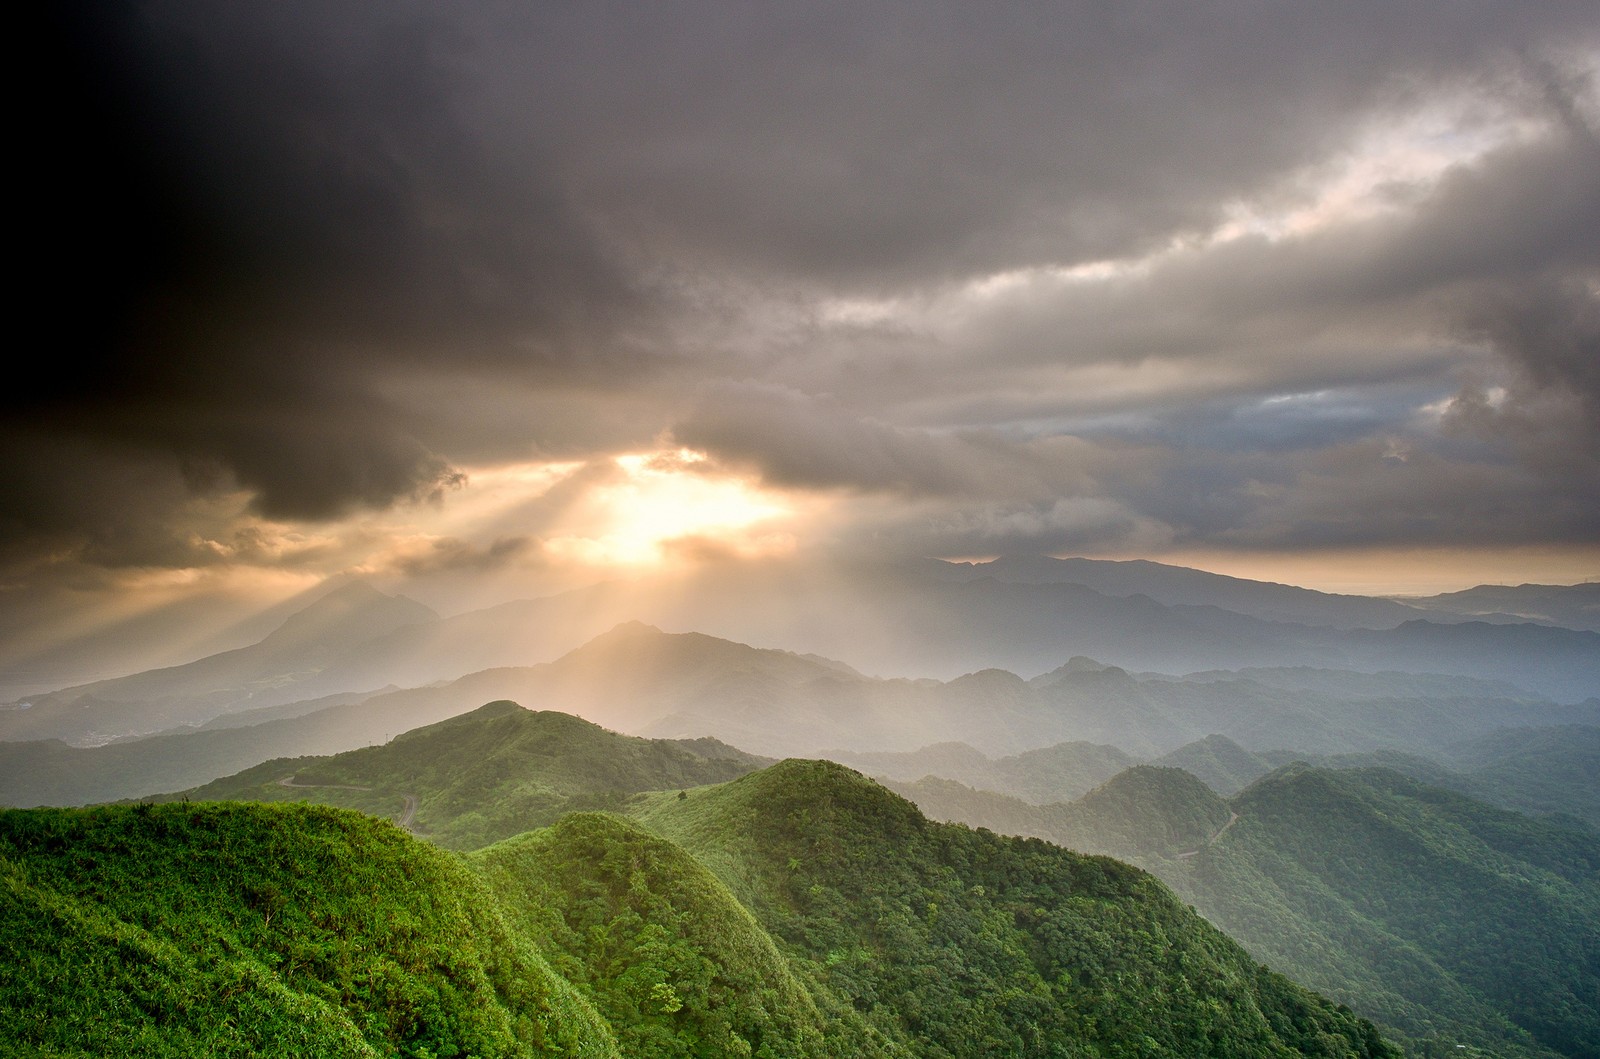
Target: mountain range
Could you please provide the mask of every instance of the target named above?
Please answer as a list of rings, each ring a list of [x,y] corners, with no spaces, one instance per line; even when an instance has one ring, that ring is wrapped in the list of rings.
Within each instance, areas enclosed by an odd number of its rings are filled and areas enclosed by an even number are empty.
[[[13,1044],[46,1052],[353,1055],[810,1056],[1151,1055],[1398,1057],[1370,1023],[1267,970],[1140,870],[1038,843],[929,822],[906,802],[849,769],[823,762],[784,761],[727,783],[639,799],[627,819],[579,812],[459,858],[372,817],[327,807],[198,802],[83,810],[12,810],[0,815],[0,868],[8,882],[0,929],[14,970],[0,987],[0,1029]],[[460,748],[465,727],[503,723],[507,708],[494,705],[416,737]]]
[[[1347,1004],[1420,1053],[1445,1041],[1516,1059],[1586,1055],[1600,1026],[1600,1007],[1592,1003],[1600,950],[1600,834],[1568,816],[1539,821],[1379,768],[1337,769],[1292,763],[1266,773],[1226,800],[1188,771],[1169,765],[1133,764],[1071,801],[1033,802],[930,775],[913,782],[889,781],[931,817],[1128,860],[1149,870],[1261,960]],[[168,799],[173,803],[313,801],[389,817],[440,846],[477,850],[494,841],[516,848],[527,877],[514,885],[556,902],[574,883],[549,867],[552,838],[537,827],[588,837],[594,863],[615,863],[604,843],[637,844],[619,824],[575,823],[574,810],[622,813],[688,851],[792,953],[795,947],[831,958],[860,943],[834,936],[874,895],[843,883],[859,875],[888,878],[921,826],[901,803],[885,802],[856,774],[811,762],[772,764],[713,741],[648,740],[613,732],[570,716],[495,702],[377,746],[328,757],[274,761]],[[991,762],[969,748],[938,745],[921,754],[881,755],[878,765],[954,765],[1040,796],[1118,763],[1114,748],[1071,744]],[[778,837],[861,799],[873,804],[832,823],[865,830],[843,862],[828,861],[838,837]],[[803,877],[808,901],[816,887],[841,891],[815,907],[821,922],[798,922],[791,874],[821,858]],[[1219,736],[1166,758],[1252,756]],[[729,792],[760,776],[761,806]],[[928,893],[928,881],[894,885]],[[733,857],[727,842],[752,843]]]
[[[1449,1037],[1504,1056],[1591,1056],[1600,1043],[1600,835],[1572,817],[1532,819],[1381,768],[1328,769],[1295,762],[1270,772],[1226,800],[1183,769],[1142,765],[1128,769],[1074,801],[1039,804],[934,776],[890,784],[933,817],[1117,856],[1148,869],[1260,958],[1376,1020],[1415,1049]]]
[[[162,668],[35,693],[0,710],[0,805],[39,806],[144,799],[118,808],[0,811],[7,902],[0,926],[26,971],[0,991],[0,1029],[45,1051],[280,1050],[333,1054],[851,1055],[1399,1055],[1454,1055],[1549,1059],[1600,1052],[1600,782],[1600,646],[1593,586],[1487,587],[1419,601],[1338,596],[1148,563],[1011,558],[836,570],[824,579],[775,563],[657,586],[618,583],[451,616],[355,581],[278,615],[255,641]],[[356,881],[389,919],[352,909],[359,892],[321,878],[354,856],[377,865]],[[194,847],[207,841],[246,850],[238,871]],[[169,886],[177,903],[138,908],[135,892]],[[1263,963],[1333,998],[1333,1006],[1264,970]],[[189,879],[167,857],[212,865]],[[246,1007],[189,999],[210,990]]]
[[[781,564],[756,564],[669,583],[613,583],[442,618],[423,605],[353,581],[310,603],[257,643],[175,665],[30,695],[0,710],[0,740],[58,739],[84,746],[205,722],[241,711],[389,687],[415,687],[491,668],[518,667],[552,660],[620,623],[636,620],[839,659],[861,672],[946,679],[991,667],[1038,675],[1078,655],[1126,669],[1179,674],[1208,669],[1299,667],[1447,674],[1510,682],[1525,691],[1564,702],[1578,702],[1600,691],[1600,585],[1477,591],[1411,603],[1322,593],[1152,563],[1036,558],[855,568],[827,573]],[[1481,611],[1495,598],[1514,604],[1524,617]],[[1551,613],[1572,621],[1570,628],[1549,624]]]
[[[985,753],[1014,754],[1076,740],[1116,746],[1125,754],[1150,759],[1211,734],[1223,734],[1257,751],[1292,747],[1303,753],[1331,754],[1393,748],[1415,753],[1438,753],[1464,738],[1509,726],[1600,725],[1600,698],[1569,706],[1476,678],[1297,670],[1255,670],[1237,674],[1208,672],[1188,678],[1139,675],[1079,658],[1029,681],[1003,670],[984,670],[949,681],[870,678],[836,661],[627,623],[548,664],[481,671],[439,685],[287,704],[213,720],[210,727],[81,749],[54,741],[0,742],[0,804],[71,804],[138,796],[205,782],[267,758],[325,754],[385,741],[397,733],[463,712],[478,703],[502,698],[575,714],[624,732],[671,738],[715,737],[754,753],[776,756],[908,751],[935,741],[963,742]]]

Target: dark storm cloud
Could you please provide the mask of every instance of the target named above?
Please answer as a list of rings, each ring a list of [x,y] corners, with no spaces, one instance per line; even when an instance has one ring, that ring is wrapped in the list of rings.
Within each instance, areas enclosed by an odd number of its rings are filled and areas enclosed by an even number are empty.
[[[964,334],[961,354],[924,357],[929,370],[869,376],[861,406],[888,396],[927,421],[1130,441],[1172,449],[1142,489],[1117,472],[1098,475],[1102,495],[1165,523],[1184,542],[1242,538],[1263,545],[1402,543],[1406,540],[1507,543],[1592,536],[1600,482],[1595,463],[1596,308],[1600,294],[1600,174],[1590,135],[1563,123],[1556,133],[1503,149],[1447,175],[1435,192],[1412,208],[1280,241],[1251,236],[1170,259],[1128,279],[1042,288],[1003,298]],[[1098,365],[1127,372],[1126,386],[1075,386],[1074,370]],[[1138,372],[1163,362],[1177,367],[1173,377],[1141,385]],[[1486,404],[1484,375],[1503,377],[1510,394]],[[1452,413],[1442,425],[1423,411],[1453,399]],[[1344,469],[1343,477],[1313,462],[1320,457]],[[1576,410],[1560,393],[1577,394],[1585,404]],[[1475,345],[1497,354],[1487,361],[1471,352]],[[1315,514],[1325,499],[1338,517]]]
[[[1027,264],[1110,256],[1165,242],[1172,232],[1214,224],[1222,202],[1320,154],[1373,109],[1401,103],[1421,85],[1475,80],[1518,53],[1593,32],[1593,17],[1581,3],[1392,5],[1011,5],[814,3],[773,9],[712,3],[651,5],[645,15],[596,18],[593,9],[573,4],[544,12],[542,62],[570,120],[608,133],[577,153],[588,203],[678,248],[827,282],[880,287]],[[606,85],[572,72],[606,69]]]
[[[1408,429],[1418,407],[1451,397],[1437,387],[1423,388],[1390,385],[1281,394],[1258,400],[1197,401],[1157,414],[1118,418],[1084,419],[1069,426],[1078,436],[1119,438],[1137,442],[1215,452],[1276,453],[1318,449]]]
[[[1509,285],[1490,291],[1463,313],[1471,327],[1514,363],[1522,367],[1535,386],[1565,388],[1581,400],[1595,429],[1600,432],[1600,291],[1593,282],[1575,278],[1557,277]]]
[[[57,58],[73,75],[68,103],[35,162],[35,190],[54,228],[40,247],[39,282],[69,311],[40,320],[48,337],[29,387],[8,392],[7,411],[58,432],[168,455],[250,489],[267,516],[318,518],[428,493],[452,478],[448,458],[427,447],[373,385],[380,375],[420,363],[438,369],[506,368],[551,373],[580,356],[595,318],[632,301],[626,283],[608,269],[539,162],[519,152],[513,166],[461,128],[456,107],[468,81],[460,32],[416,4],[269,4],[265,6],[130,4],[55,14]]]
[[[1217,455],[1218,497],[1338,476],[1303,463],[1318,446],[1342,454],[1405,426],[1405,400],[1459,390],[1463,342],[1521,371],[1530,400],[1555,387],[1594,403],[1597,212],[1593,87],[1574,79],[1600,46],[1592,3],[1130,4],[437,4],[348,0],[242,5],[126,0],[54,10],[40,51],[66,89],[35,130],[26,186],[45,236],[27,248],[37,381],[6,394],[0,524],[17,549],[96,541],[103,563],[185,563],[192,531],[173,522],[199,498],[241,488],[267,517],[313,520],[449,494],[458,464],[543,454],[584,460],[667,431],[791,486],[873,492],[952,505],[941,537],[1055,541],[1061,526],[1122,527],[1153,517],[1185,534],[1227,533],[1267,501],[1170,503],[1180,437]],[[818,298],[936,299],[987,273],[1136,256],[1213,231],[1236,201],[1273,195],[1377,122],[1462,92],[1558,127],[1466,167],[1391,216],[1285,242],[1244,239],[1156,267],[1148,276],[996,302],[960,322],[892,320],[878,329],[818,322]],[[1087,411],[1155,417],[1168,426],[1130,448],[1053,436]],[[1076,366],[1167,364],[1165,380],[1112,394],[1060,373]],[[1362,395],[1333,411],[1263,405],[1270,397],[1326,391]],[[1504,404],[1473,420],[1492,449],[1514,425]],[[1513,469],[1482,480],[1523,499]],[[438,558],[477,563],[481,541]],[[1270,467],[1254,462],[1272,448],[1300,454]]]

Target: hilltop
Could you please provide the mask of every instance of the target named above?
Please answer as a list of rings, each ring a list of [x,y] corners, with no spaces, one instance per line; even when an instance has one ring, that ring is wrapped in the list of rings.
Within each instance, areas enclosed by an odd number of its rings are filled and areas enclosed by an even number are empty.
[[[472,849],[554,821],[567,811],[619,808],[627,796],[641,791],[682,788],[728,779],[769,763],[714,740],[652,740],[618,734],[568,714],[530,711],[502,699],[450,719],[407,732],[384,745],[358,749],[330,757],[275,760],[173,797],[262,801],[311,799],[401,818],[441,846]]]
[[[1109,860],[1078,855],[1054,846],[929,822],[911,804],[842,765],[790,760],[717,787],[649,798],[635,813],[646,827],[679,843],[721,878],[778,940],[886,1033],[908,1040],[915,1055],[1052,1054],[1074,1046],[1097,1054],[1217,1055],[1395,1055],[1365,1023],[1266,970],[1142,871]]]

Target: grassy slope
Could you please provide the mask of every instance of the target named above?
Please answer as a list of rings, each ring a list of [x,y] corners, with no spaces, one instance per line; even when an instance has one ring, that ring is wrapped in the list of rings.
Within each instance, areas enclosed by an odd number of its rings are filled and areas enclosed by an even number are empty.
[[[568,714],[529,711],[502,699],[468,713],[406,733],[385,744],[327,757],[271,762],[189,792],[191,798],[273,801],[292,799],[319,801],[399,817],[408,794],[416,799],[415,829],[447,848],[471,849],[550,823],[565,812],[620,807],[626,796],[643,790],[674,789],[734,778],[766,762],[713,740],[651,740],[617,734]],[[290,775],[298,786],[285,787],[279,781]]]
[[[296,805],[182,804],[89,810],[17,810],[0,813],[0,935],[9,963],[0,1002],[0,1040],[35,1053],[73,1055],[358,1055],[618,1056],[609,1031],[591,1007],[505,922],[487,888],[452,855],[415,841],[393,826],[355,813]]]

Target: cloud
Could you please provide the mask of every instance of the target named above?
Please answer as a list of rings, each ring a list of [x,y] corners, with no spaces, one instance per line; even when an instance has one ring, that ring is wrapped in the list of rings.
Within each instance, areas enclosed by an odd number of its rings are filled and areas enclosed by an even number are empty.
[[[1585,407],[1590,425],[1600,431],[1600,273],[1588,280],[1563,277],[1543,278],[1486,292],[1483,298],[1462,311],[1469,327],[1511,363],[1521,368],[1533,386],[1562,389],[1577,397]]]
[[[562,8],[541,18],[539,60],[505,85],[508,92],[552,91],[570,125],[614,132],[577,154],[587,203],[631,234],[670,246],[676,256],[826,283],[879,288],[1029,265],[1119,256],[1164,244],[1172,233],[1211,227],[1225,202],[1323,154],[1377,109],[1403,104],[1419,87],[1457,89],[1521,50],[1539,53],[1594,33],[1593,18],[1576,4],[1365,6],[1358,18],[1347,9],[1167,4],[1139,16],[1082,5],[973,11],[956,3],[840,5],[827,3],[776,11],[709,4],[671,4],[634,17],[598,18],[582,4]],[[573,69],[604,70],[609,82],[600,90]]]
[[[308,552],[244,547],[237,533],[263,521],[317,525],[342,563],[361,545],[361,518],[466,503],[461,469],[560,459],[591,467],[554,492],[426,538],[417,569],[489,565],[606,484],[609,458],[670,437],[785,488],[845,495],[834,537],[926,548],[1062,548],[1090,543],[1567,540],[1587,531],[1597,413],[1596,291],[1600,289],[1600,18],[1581,0],[1419,4],[985,7],[949,2],[740,7],[697,0],[655,5],[399,5],[371,0],[234,5],[119,0],[91,12],[52,8],[39,49],[65,94],[22,167],[41,236],[25,248],[32,382],[0,397],[0,555],[18,571],[63,557],[108,566],[305,562]]]
[[[494,144],[470,136],[455,108],[471,75],[462,62],[460,31],[443,20],[383,4],[288,4],[259,9],[127,4],[90,14],[54,13],[53,46],[73,92],[35,167],[34,187],[52,227],[38,249],[40,282],[81,308],[49,322],[51,350],[39,351],[33,387],[10,396],[8,410],[56,432],[129,448],[164,451],[252,490],[259,510],[272,516],[324,518],[417,497],[450,480],[450,457],[419,440],[427,425],[408,419],[381,395],[382,379],[409,369],[494,370],[534,378],[561,374],[596,330],[590,319],[629,304],[632,295],[538,163],[521,157],[508,167]],[[80,196],[88,176],[99,176],[100,194]]]
[[[1085,487],[1090,483],[1073,465],[1074,452],[1082,446],[1070,437],[1018,444],[986,431],[937,432],[897,427],[855,415],[830,396],[814,397],[780,387],[748,382],[707,385],[696,410],[672,428],[672,438],[679,444],[711,454],[721,460],[756,464],[767,484],[784,487],[882,492],[909,496],[992,497],[998,495],[1042,496]]]
[[[440,538],[427,542],[425,548],[409,549],[392,560],[393,566],[405,574],[414,575],[466,570],[476,572],[498,570],[526,555],[537,544],[531,537],[500,537],[484,548],[455,537]]]

